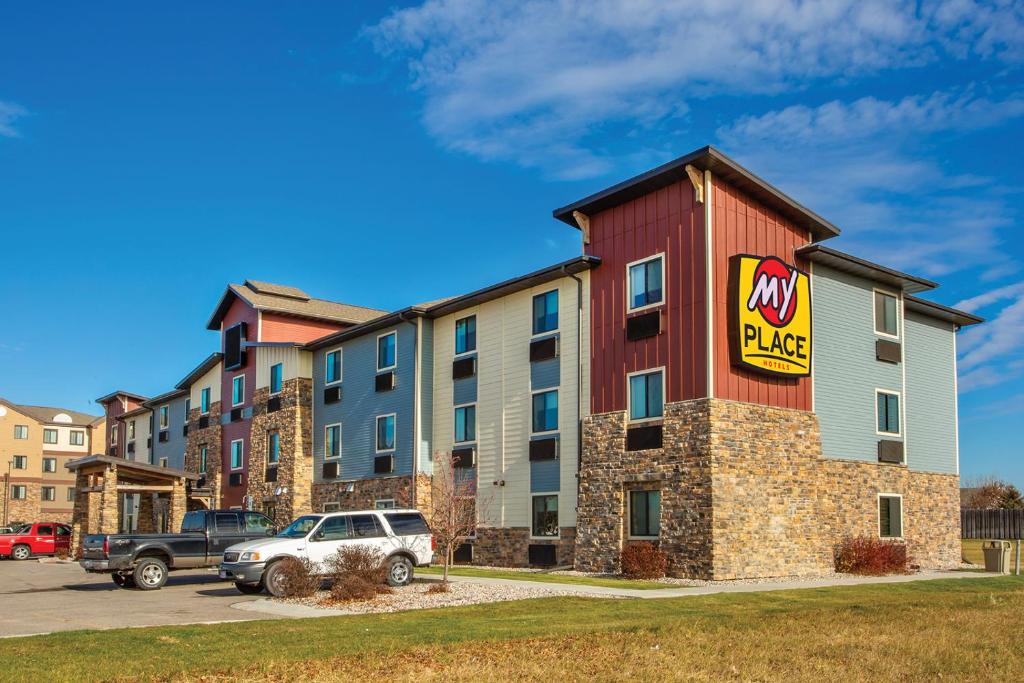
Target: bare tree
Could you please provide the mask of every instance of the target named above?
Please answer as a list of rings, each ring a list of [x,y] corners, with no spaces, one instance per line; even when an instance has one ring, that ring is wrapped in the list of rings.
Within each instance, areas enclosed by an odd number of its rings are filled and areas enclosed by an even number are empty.
[[[962,506],[971,509],[1011,509],[1024,507],[1024,501],[1019,490],[1014,486],[991,476],[975,480],[965,487],[963,497]]]
[[[482,504],[478,497],[477,485],[474,469],[461,467],[460,459],[457,455],[441,454],[434,458],[439,467],[435,468],[432,491],[430,527],[444,560],[443,581],[447,586],[450,568],[456,548],[475,534]]]

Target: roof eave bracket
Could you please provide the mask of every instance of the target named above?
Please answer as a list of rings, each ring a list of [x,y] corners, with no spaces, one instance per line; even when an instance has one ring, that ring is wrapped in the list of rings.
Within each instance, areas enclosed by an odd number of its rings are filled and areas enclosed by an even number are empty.
[[[691,164],[687,164],[684,168],[694,188],[696,202],[702,204],[704,203],[704,176],[701,171]]]
[[[573,218],[574,218],[581,230],[583,239],[583,244],[591,244],[590,217],[579,211],[572,211]]]

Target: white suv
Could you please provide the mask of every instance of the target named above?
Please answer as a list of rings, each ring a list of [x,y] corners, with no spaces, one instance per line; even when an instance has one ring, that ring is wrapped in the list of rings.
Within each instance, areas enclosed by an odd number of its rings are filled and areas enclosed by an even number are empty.
[[[390,586],[405,586],[413,580],[414,566],[428,566],[433,558],[434,541],[423,515],[417,510],[359,511],[305,515],[297,519],[275,537],[236,544],[226,549],[219,573],[220,579],[234,581],[239,591],[249,594],[260,593],[264,588],[273,595],[280,596],[282,591],[279,561],[287,557],[310,560],[318,567],[322,567],[325,560],[346,545],[368,545],[379,550],[386,559],[388,566],[387,580]]]

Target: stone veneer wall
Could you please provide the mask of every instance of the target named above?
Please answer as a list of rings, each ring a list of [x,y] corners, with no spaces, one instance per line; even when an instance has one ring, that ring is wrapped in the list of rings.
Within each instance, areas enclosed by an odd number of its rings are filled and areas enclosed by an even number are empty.
[[[266,512],[273,511],[276,524],[283,527],[296,518],[313,511],[312,500],[312,380],[308,378],[297,378],[284,381],[280,395],[281,405],[279,410],[268,412],[269,388],[264,387],[255,390],[251,423],[250,448],[247,493],[252,498],[255,508]],[[279,432],[279,458],[276,481],[266,482],[268,439],[269,431]],[[277,496],[274,492],[278,488],[288,490]]]
[[[831,570],[833,548],[845,535],[877,535],[877,497],[879,493],[903,494],[904,538],[914,562],[929,568],[952,567],[959,563],[959,480],[958,476],[913,472],[903,466],[838,460],[823,457],[817,418],[813,413],[731,401],[700,399],[665,406],[663,449],[625,453],[625,413],[588,416],[584,426],[584,450],[576,552],[577,568],[588,571],[617,571],[620,551],[626,543],[626,492],[634,488],[660,488],[662,492],[661,548],[669,554],[671,575],[721,580],[734,578],[816,574]]]
[[[387,477],[349,481],[342,481],[313,484],[313,512],[323,512],[324,503],[340,503],[340,511],[374,509],[375,501],[385,499],[394,499],[396,508],[407,508],[413,506],[413,495],[414,481],[412,476]],[[346,489],[350,485],[354,488],[350,493]]]
[[[42,484],[38,482],[22,481],[12,478],[8,485],[7,516],[8,522],[21,522],[30,523],[38,521],[65,521],[49,515],[46,520],[39,519],[41,506],[41,488]],[[25,486],[26,499],[13,499],[9,488],[14,486]]]
[[[212,491],[211,509],[219,507],[222,473],[221,448],[221,401],[211,403],[208,415],[208,426],[203,429],[198,428],[201,416],[199,407],[190,410],[188,420],[189,429],[186,438],[186,447],[184,465],[186,471],[203,474],[200,470],[200,448],[205,445],[208,449],[205,487]]]
[[[576,529],[572,527],[561,527],[559,539],[530,539],[530,528],[522,527],[479,527],[475,538],[469,541],[473,546],[473,564],[487,566],[528,567],[528,545],[558,545],[556,553],[558,566],[570,566],[574,564],[574,558],[576,539]]]

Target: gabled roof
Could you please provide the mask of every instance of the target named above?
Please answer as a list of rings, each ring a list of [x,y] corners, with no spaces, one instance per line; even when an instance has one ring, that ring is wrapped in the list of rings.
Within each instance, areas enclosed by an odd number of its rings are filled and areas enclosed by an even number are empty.
[[[702,171],[707,170],[769,207],[793,222],[810,230],[816,240],[839,236],[840,229],[743,167],[712,146],[705,146],[656,168],[593,194],[566,206],[553,211],[554,217],[573,227],[579,227],[573,216],[574,210],[590,216],[687,178],[686,166],[690,165]]]
[[[18,404],[0,398],[0,403],[40,423],[47,424],[54,424],[74,426],[90,426],[101,417],[59,407],[41,406]],[[66,416],[59,420],[55,420],[56,416]]]
[[[386,311],[319,299],[312,298],[297,288],[250,280],[246,280],[244,284],[229,284],[207,324],[207,329],[218,330],[222,321],[236,297],[241,299],[256,310],[312,319],[323,320],[347,324],[360,324],[387,313]]]
[[[175,385],[176,389],[186,390],[196,381],[214,367],[221,361],[223,354],[219,352],[212,353]]]
[[[134,399],[141,402],[147,400],[144,396],[121,390],[117,390],[99,398],[95,399],[95,402],[101,404],[107,404],[118,396],[124,396],[131,399]]]
[[[146,401],[143,405],[149,408],[153,408],[159,405],[188,395],[189,391],[186,389],[175,389],[154,397]]]
[[[909,295],[904,295],[904,302],[907,309],[949,322],[961,327],[977,324],[985,322],[983,318],[967,312]]]
[[[116,419],[128,419],[140,415],[154,412],[148,405],[144,404],[125,412],[117,416]]]
[[[844,272],[900,289],[905,293],[911,293],[937,288],[938,284],[930,280],[907,274],[816,243],[797,248],[795,253],[806,258],[814,263],[820,263]]]

